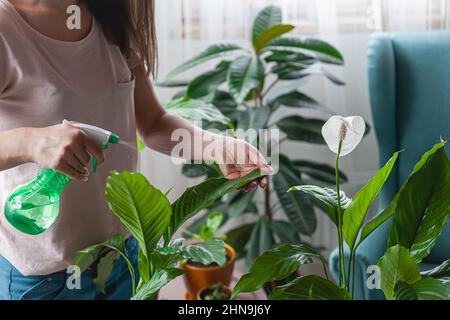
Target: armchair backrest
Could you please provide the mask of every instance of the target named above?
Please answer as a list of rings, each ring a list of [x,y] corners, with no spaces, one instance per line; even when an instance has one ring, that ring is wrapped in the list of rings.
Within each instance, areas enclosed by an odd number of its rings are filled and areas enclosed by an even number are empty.
[[[406,180],[414,165],[426,151],[439,141],[440,137],[450,140],[450,31],[430,31],[426,32],[388,34],[382,33],[374,35],[368,50],[368,68],[370,99],[374,124],[379,145],[379,152],[380,162],[383,166],[389,158],[395,151],[404,150],[399,158],[396,168],[381,195],[381,208],[387,206],[401,185]],[[450,228],[448,224],[441,237],[450,238]]]

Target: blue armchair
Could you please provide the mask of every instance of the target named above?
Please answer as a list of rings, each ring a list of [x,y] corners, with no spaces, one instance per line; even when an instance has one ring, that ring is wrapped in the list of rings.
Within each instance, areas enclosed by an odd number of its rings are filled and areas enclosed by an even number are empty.
[[[383,33],[374,35],[368,49],[368,70],[370,98],[373,120],[379,146],[380,165],[384,165],[395,151],[403,150],[392,174],[380,195],[380,210],[387,206],[402,184],[406,180],[414,165],[426,151],[439,141],[440,136],[450,140],[450,31],[433,31],[429,32],[387,34]],[[381,290],[369,290],[366,285],[367,277],[367,267],[376,263],[386,250],[390,221],[387,221],[384,225],[370,236],[358,249],[356,258],[355,299],[384,299]],[[420,266],[422,270],[431,269],[450,257],[450,224],[446,224],[442,234],[431,253]],[[333,275],[337,277],[338,255],[336,248],[330,256],[330,268]],[[346,251],[346,264],[349,256]]]

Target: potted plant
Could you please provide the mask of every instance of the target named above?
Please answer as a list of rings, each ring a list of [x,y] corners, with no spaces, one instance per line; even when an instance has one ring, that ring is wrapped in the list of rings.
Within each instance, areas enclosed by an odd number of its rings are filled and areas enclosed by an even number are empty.
[[[341,86],[345,83],[326,70],[325,66],[342,66],[345,62],[340,52],[328,43],[317,39],[288,36],[295,26],[283,23],[281,8],[274,6],[269,6],[260,11],[254,21],[251,43],[246,48],[236,44],[222,43],[213,45],[179,66],[169,73],[166,80],[158,84],[163,87],[182,89],[168,105],[168,110],[189,110],[193,113],[200,109],[210,108],[219,109],[229,120],[219,125],[214,121],[214,127],[224,130],[229,128],[246,130],[279,129],[282,133],[280,150],[286,142],[298,142],[325,145],[320,130],[325,121],[321,119],[298,116],[298,110],[316,110],[328,115],[335,113],[299,89],[299,81],[314,76],[323,76],[336,85]],[[236,219],[245,214],[253,215],[253,222],[241,224],[227,234],[229,243],[233,244],[239,257],[246,257],[249,265],[260,254],[276,245],[285,242],[301,244],[301,235],[310,236],[315,232],[317,223],[313,201],[304,192],[286,193],[289,186],[316,183],[325,186],[334,183],[334,168],[322,163],[301,159],[293,159],[281,152],[278,172],[270,180],[269,188],[260,196],[256,194],[263,191],[245,193],[237,191],[210,207],[209,213],[222,210],[225,219]],[[205,177],[217,177],[217,170],[206,164],[188,164],[183,167],[182,173],[190,178]],[[217,60],[215,67],[189,80],[177,79],[179,75],[197,66]],[[277,114],[281,108],[296,112],[280,118]],[[199,217],[200,221],[194,223],[193,230],[204,222],[207,217]],[[344,174],[340,173],[341,182],[345,182],[346,178]],[[262,197],[263,201],[258,206],[256,200]]]
[[[232,181],[222,178],[210,179],[200,184],[187,189],[176,201],[171,204],[166,195],[150,184],[144,176],[138,173],[114,172],[108,177],[106,187],[105,196],[112,214],[118,217],[123,225],[137,240],[139,244],[139,271],[140,279],[135,279],[136,272],[126,252],[124,235],[119,234],[100,244],[94,245],[78,252],[75,257],[75,262],[84,272],[94,261],[98,261],[97,270],[97,277],[94,281],[99,290],[104,292],[106,282],[113,268],[114,261],[121,257],[125,259],[129,268],[132,281],[133,299],[138,300],[154,299],[161,288],[174,279],[188,271],[177,267],[180,261],[187,260],[206,265],[214,263],[220,266],[226,265],[226,253],[223,241],[219,239],[213,239],[197,244],[184,244],[184,239],[171,239],[175,233],[183,223],[227,193],[240,188],[261,175],[258,170],[241,179]],[[109,249],[105,254],[105,248]]]
[[[364,122],[360,117],[344,118],[336,116],[331,118],[323,128],[323,134],[331,150],[336,153],[336,190],[314,186],[294,186],[289,192],[301,191],[308,194],[324,208],[328,216],[337,227],[340,249],[346,243],[353,258],[359,245],[380,226],[392,217],[387,250],[384,256],[380,258],[377,264],[379,275],[379,286],[388,300],[447,300],[450,294],[444,283],[450,274],[450,260],[444,261],[439,267],[420,273],[418,264],[429,254],[447,221],[450,214],[450,164],[444,149],[448,141],[442,141],[429,150],[415,166],[409,177],[387,208],[372,220],[365,222],[365,218],[370,207],[388,178],[399,155],[398,151],[351,200],[340,189],[338,168],[340,156],[347,154],[353,150],[362,139]],[[302,265],[310,263],[312,258],[320,256],[314,249],[306,245],[283,244],[260,255],[251,266],[250,271],[241,278],[233,289],[232,298],[241,292],[251,292],[259,289],[268,283],[272,284],[268,299],[283,300],[291,299],[310,300],[351,300],[354,292],[353,281],[356,263],[351,258],[347,270],[344,266],[343,255],[340,256],[338,285],[329,279],[313,275],[298,277],[280,286],[273,284],[278,280],[286,279]]]
[[[203,289],[199,291],[197,298],[197,300],[230,300],[231,296],[231,292],[232,292],[230,288],[220,283],[213,285]]]
[[[184,282],[187,288],[186,299],[189,300],[197,299],[198,294],[203,288],[207,288],[219,283],[223,284],[227,286],[230,285],[234,268],[234,264],[236,255],[234,248],[224,242],[224,246],[226,254],[226,263],[221,266],[214,262],[206,265],[192,260],[187,260],[180,263],[180,267],[185,270],[190,271],[183,275]],[[216,234],[222,223],[223,219],[223,214],[220,212],[216,212],[209,215],[204,225],[202,225],[198,234],[194,234],[187,231],[188,234],[201,243],[207,242],[217,238]]]

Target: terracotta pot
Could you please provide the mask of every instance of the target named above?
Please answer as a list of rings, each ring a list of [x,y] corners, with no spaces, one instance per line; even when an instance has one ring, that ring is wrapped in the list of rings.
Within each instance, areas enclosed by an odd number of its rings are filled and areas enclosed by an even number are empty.
[[[234,249],[226,243],[225,246],[226,253],[229,258],[226,265],[222,267],[217,266],[213,267],[204,267],[192,266],[188,264],[180,264],[181,269],[183,269],[191,271],[183,275],[184,282],[187,290],[190,297],[197,297],[200,290],[207,288],[215,284],[220,283],[226,286],[229,286],[232,278],[232,276],[236,254]]]
[[[197,300],[204,300],[203,297],[205,293],[207,293],[208,290],[210,290],[210,288],[204,288],[200,290],[197,295]],[[229,296],[230,298],[231,296],[232,290],[227,286],[224,288]]]

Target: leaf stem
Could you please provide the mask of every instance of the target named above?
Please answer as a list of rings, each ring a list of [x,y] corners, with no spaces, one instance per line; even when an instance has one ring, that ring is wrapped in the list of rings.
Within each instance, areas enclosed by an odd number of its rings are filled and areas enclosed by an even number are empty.
[[[262,96],[263,98],[267,96],[267,95],[275,86],[279,81],[279,78],[277,78],[264,92],[263,94],[262,92]]]
[[[342,214],[341,205],[340,188],[339,165],[339,160],[343,142],[341,139],[339,142],[338,152],[336,158],[335,170],[336,182],[336,186],[338,205],[338,215],[337,220],[338,224],[339,256],[339,284],[342,288],[343,285],[346,286],[345,268],[344,257],[343,239],[342,228]]]

